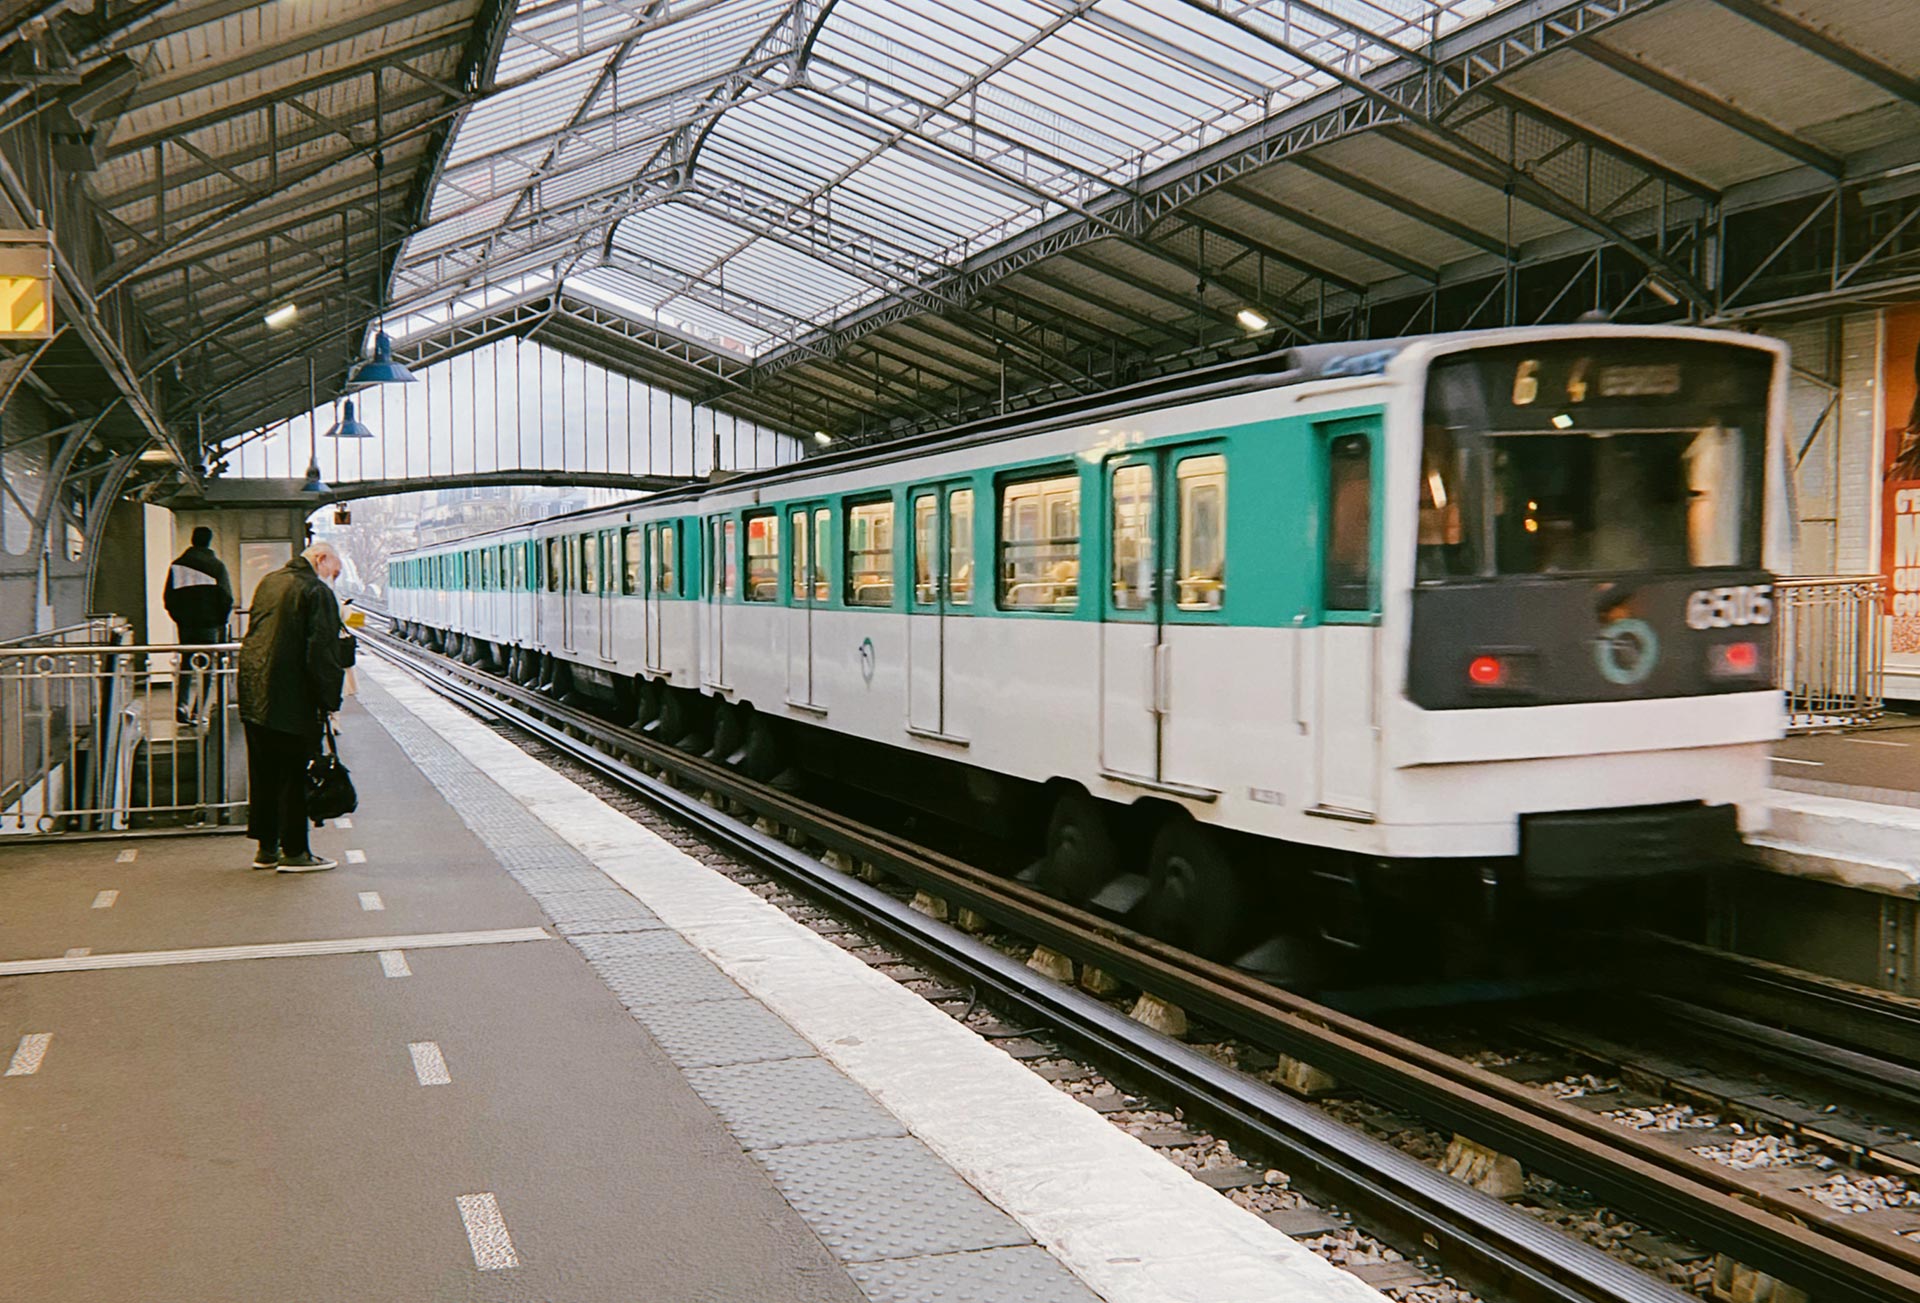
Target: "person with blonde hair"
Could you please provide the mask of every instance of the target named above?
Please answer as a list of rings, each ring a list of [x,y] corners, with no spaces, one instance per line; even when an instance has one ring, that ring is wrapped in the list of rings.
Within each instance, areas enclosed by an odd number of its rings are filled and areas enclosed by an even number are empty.
[[[290,873],[319,871],[337,867],[334,861],[313,855],[309,847],[306,791],[308,764],[319,752],[326,716],[341,708],[344,671],[341,659],[342,625],[338,602],[328,584],[341,573],[341,560],[330,543],[316,542],[281,568],[262,578],[254,592],[247,633],[239,655],[239,708],[246,734],[249,775],[249,834],[259,845],[252,867]]]

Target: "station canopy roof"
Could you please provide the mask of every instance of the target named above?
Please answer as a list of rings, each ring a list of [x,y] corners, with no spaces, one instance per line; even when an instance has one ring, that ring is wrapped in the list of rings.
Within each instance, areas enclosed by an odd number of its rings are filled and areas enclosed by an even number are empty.
[[[1797,202],[1771,240],[1831,196],[1834,213],[1907,197],[1920,164],[1920,32],[1911,0],[522,0],[324,0],[302,3],[155,3],[110,46],[140,70],[89,183],[113,254],[101,278],[157,323],[153,365],[169,365],[210,418],[209,443],[306,409],[306,358],[333,389],[380,321],[417,362],[518,332],[780,429],[874,438],[1282,343],[1610,312],[1737,320],[1746,309],[1718,244],[1740,217]],[[1808,292],[1838,290],[1825,266],[1806,271]],[[292,325],[267,326],[266,310],[296,303]],[[1769,262],[1754,277],[1774,284],[1792,268]]]

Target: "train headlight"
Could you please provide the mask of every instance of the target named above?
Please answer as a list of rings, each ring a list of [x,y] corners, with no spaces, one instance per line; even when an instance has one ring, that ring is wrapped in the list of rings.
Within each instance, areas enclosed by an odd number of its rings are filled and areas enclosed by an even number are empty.
[[[1761,661],[1758,644],[1750,640],[1716,645],[1709,650],[1709,673],[1716,678],[1738,678],[1755,676],[1761,672]]]

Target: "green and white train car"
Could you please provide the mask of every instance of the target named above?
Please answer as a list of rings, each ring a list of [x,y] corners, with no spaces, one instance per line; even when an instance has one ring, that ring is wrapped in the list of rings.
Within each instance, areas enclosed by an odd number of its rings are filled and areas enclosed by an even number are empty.
[[[1354,939],[1379,898],[1510,889],[1536,899],[1693,872],[1735,845],[1741,803],[1760,796],[1783,712],[1772,683],[1771,582],[1792,541],[1782,438],[1787,354],[1776,342],[1708,330],[1579,325],[1307,348],[908,443],[860,449],[410,553],[392,563],[393,615],[407,633],[555,690],[600,697],[667,739],[703,747],[763,774],[818,768],[948,811],[1046,829],[1041,882],[1073,900],[1145,907],[1158,930],[1215,951],[1231,948],[1250,905],[1313,892],[1324,929]]]

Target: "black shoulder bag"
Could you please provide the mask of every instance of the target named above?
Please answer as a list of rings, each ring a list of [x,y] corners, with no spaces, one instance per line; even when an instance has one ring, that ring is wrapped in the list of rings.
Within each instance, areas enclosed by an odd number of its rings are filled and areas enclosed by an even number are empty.
[[[329,716],[325,725],[323,751],[309,761],[306,778],[307,783],[306,804],[307,814],[317,828],[326,821],[354,813],[357,807],[357,796],[348,770],[339,758],[334,730]]]

